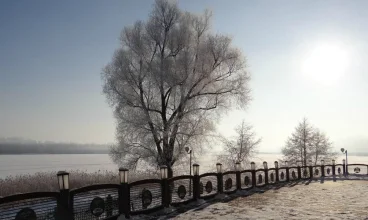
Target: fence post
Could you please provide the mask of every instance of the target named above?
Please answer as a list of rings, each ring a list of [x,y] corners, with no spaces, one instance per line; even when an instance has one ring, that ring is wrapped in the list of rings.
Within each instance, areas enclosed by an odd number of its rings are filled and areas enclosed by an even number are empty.
[[[120,181],[119,196],[119,201],[118,199],[119,205],[119,213],[125,215],[125,218],[130,218],[130,190],[128,182],[128,178],[129,170],[124,168],[119,168],[119,177]]]
[[[160,167],[161,181],[161,186],[162,200],[162,204],[164,208],[165,208],[169,207],[170,203],[170,191],[168,179],[168,170],[167,166],[164,165]]]
[[[200,187],[199,170],[199,165],[197,164],[193,164],[193,198],[194,200],[198,200],[200,197]]]
[[[335,176],[335,160],[332,160],[332,175]]]
[[[217,171],[217,187],[218,193],[221,193],[219,194],[223,193],[223,180],[222,169],[222,165],[221,163],[217,163],[216,165]]]
[[[310,177],[310,179],[313,179],[313,168],[311,164],[309,167]]]
[[[276,161],[274,162],[276,177],[276,183],[280,182],[279,181],[279,172],[278,165],[278,161]]]
[[[263,163],[265,175],[265,185],[268,185],[268,166],[266,161],[263,162]]]
[[[290,181],[289,172],[288,161],[285,161],[286,173],[286,182],[289,182]]]
[[[321,177],[325,177],[325,173],[324,160],[321,160]]]
[[[256,187],[256,176],[255,167],[255,163],[253,162],[251,162],[251,166],[252,180],[252,187]]]
[[[236,170],[236,184],[237,190],[241,190],[241,177],[240,172],[241,166],[240,162],[236,162],[235,166]]]
[[[301,169],[300,164],[298,164],[297,168],[298,176],[299,181],[301,178]]]
[[[71,209],[72,208],[69,203],[70,196],[69,191],[69,173],[64,171],[59,171],[57,174],[58,181],[60,193],[60,195],[58,199],[57,204],[56,218],[57,220],[66,219],[73,219],[70,208]]]

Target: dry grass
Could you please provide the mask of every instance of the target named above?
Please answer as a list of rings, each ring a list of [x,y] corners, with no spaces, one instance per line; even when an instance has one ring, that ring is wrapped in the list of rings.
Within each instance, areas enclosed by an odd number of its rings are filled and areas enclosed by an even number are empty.
[[[33,192],[39,192],[58,191],[58,184],[56,174],[58,172],[39,172],[32,175],[27,174],[25,175],[21,175],[9,176],[3,179],[0,179],[0,197],[3,197],[15,194]],[[88,173],[80,170],[71,170],[70,173],[70,189],[96,184],[111,183],[119,183],[119,178],[117,172],[107,171],[100,171],[92,173]],[[131,182],[143,179],[154,178],[158,178],[158,175],[155,173],[143,172],[136,172],[134,173],[130,173],[129,177],[129,181]]]

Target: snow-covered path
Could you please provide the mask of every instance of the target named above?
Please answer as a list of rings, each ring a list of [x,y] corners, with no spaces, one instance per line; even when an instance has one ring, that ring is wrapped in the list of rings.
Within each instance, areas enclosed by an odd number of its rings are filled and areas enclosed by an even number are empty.
[[[348,180],[338,179],[337,181],[327,180],[322,183],[319,181],[313,181],[306,185],[306,183],[299,183],[291,187],[284,187],[268,190],[263,193],[256,193],[247,197],[239,197],[227,202],[221,202],[215,203],[203,208],[189,210],[173,218],[178,219],[226,219],[230,220],[235,219],[327,219],[349,219],[353,220],[368,219],[368,180]]]

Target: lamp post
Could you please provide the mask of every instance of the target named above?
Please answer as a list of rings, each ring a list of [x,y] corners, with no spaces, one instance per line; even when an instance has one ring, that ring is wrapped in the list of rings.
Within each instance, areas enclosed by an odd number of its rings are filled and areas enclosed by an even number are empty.
[[[346,160],[344,159],[342,160],[343,164],[343,173],[345,176],[346,172]]]
[[[309,163],[309,169],[310,179],[314,178],[313,177],[313,169],[312,164],[313,166],[312,161],[310,158]]]
[[[64,171],[59,171],[57,174],[58,183],[60,192],[60,196],[58,202],[58,215],[63,218],[67,218],[69,217],[66,217],[70,215],[69,210],[69,173]]]
[[[274,165],[276,173],[276,181],[278,184],[279,180],[279,176],[278,165],[278,161],[274,161]]]
[[[265,175],[265,185],[269,184],[268,183],[268,165],[266,161],[263,162],[263,163]]]
[[[301,179],[301,169],[302,161],[301,160],[297,160],[296,162],[297,164],[298,178],[299,179]]]
[[[129,170],[125,168],[119,168],[119,172],[120,186],[121,186],[120,191],[121,194],[119,204],[119,212],[124,214],[126,218],[129,218],[130,212],[130,197],[128,180]]]
[[[166,165],[164,165],[160,167],[160,173],[162,184],[162,203],[165,208],[169,207],[170,201],[170,190],[168,182],[168,169]]]
[[[217,163],[216,165],[217,171],[217,181],[218,191],[219,193],[223,193],[223,180],[222,169],[222,165],[221,163]]]
[[[200,197],[200,187],[199,170],[199,165],[197,164],[193,164],[193,196],[194,200],[198,200]]]
[[[251,166],[252,180],[252,186],[255,187],[256,187],[256,176],[255,167],[255,163],[253,162],[251,162]]]
[[[346,164],[345,167],[346,165],[345,171],[346,169],[346,174],[348,174],[348,161],[347,154],[347,150],[343,148],[341,148],[341,152],[344,153],[345,153],[346,159]]]
[[[241,188],[241,177],[240,172],[241,168],[241,164],[240,162],[236,162],[235,166],[236,170],[236,182],[237,190],[240,190]]]
[[[190,169],[190,175],[192,175],[192,149],[188,147],[185,147],[185,151],[188,152],[186,153],[190,155],[190,167],[189,165]],[[192,189],[191,184],[192,180],[190,178],[189,183],[189,196],[191,196],[191,193]]]

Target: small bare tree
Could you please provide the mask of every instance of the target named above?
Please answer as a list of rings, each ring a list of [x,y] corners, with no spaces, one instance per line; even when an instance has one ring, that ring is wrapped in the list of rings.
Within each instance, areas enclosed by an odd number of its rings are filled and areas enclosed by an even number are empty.
[[[197,152],[201,145],[215,129],[214,123],[219,115],[235,103],[240,107],[246,107],[249,99],[249,91],[248,86],[249,76],[245,69],[245,60],[238,49],[231,45],[231,39],[227,36],[210,33],[210,13],[206,11],[203,15],[195,15],[188,12],[180,11],[176,3],[168,0],[156,0],[147,22],[137,21],[133,26],[124,28],[121,37],[121,46],[116,52],[111,63],[107,65],[102,74],[104,85],[104,91],[117,119],[117,145],[112,147],[111,154],[113,160],[131,168],[136,168],[141,161],[154,167],[167,164],[169,171],[169,176],[173,176],[172,169],[173,165],[185,155],[184,147],[189,146]]]
[[[288,161],[290,165],[291,164],[296,164],[300,161],[302,164],[302,166],[306,166],[310,160],[315,164],[322,159],[330,159],[336,155],[332,150],[332,144],[327,136],[311,125],[305,117],[302,122],[295,128],[295,130],[287,140],[285,147],[282,148],[282,153],[284,156],[284,161]]]
[[[224,163],[225,166],[230,169],[235,167],[235,162],[239,162],[245,167],[250,163],[249,159],[256,153],[257,148],[261,141],[261,138],[257,138],[252,126],[246,124],[243,119],[242,123],[235,128],[237,135],[229,139],[222,137],[222,142],[224,146],[222,155],[218,155],[218,160]]]
[[[306,118],[303,118],[303,120],[295,129],[294,133],[291,134],[291,137],[288,138],[286,142],[286,146],[282,149],[282,153],[284,156],[284,160],[288,160],[290,164],[295,164],[298,162],[296,161],[301,161],[303,166],[307,166],[308,156],[308,150],[311,146],[313,138],[313,136],[314,128],[311,126]]]
[[[315,165],[322,160],[322,159],[326,161],[329,160],[336,159],[337,155],[337,152],[332,151],[332,143],[326,135],[326,134],[322,132],[317,129],[315,129],[313,136],[313,140],[311,145],[310,160],[311,158],[313,164]]]

